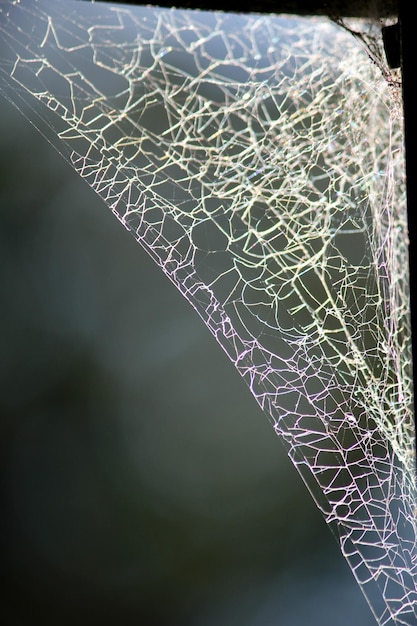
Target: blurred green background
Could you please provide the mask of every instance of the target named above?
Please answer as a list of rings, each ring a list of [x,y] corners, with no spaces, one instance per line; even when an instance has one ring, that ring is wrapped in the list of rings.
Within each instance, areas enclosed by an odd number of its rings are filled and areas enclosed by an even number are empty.
[[[106,207],[20,113],[0,99],[0,209],[1,359],[0,363],[2,564],[4,580],[0,607],[4,626],[41,624],[45,625],[260,626],[372,626],[375,621],[335,542],[277,438],[246,387],[197,315]]]

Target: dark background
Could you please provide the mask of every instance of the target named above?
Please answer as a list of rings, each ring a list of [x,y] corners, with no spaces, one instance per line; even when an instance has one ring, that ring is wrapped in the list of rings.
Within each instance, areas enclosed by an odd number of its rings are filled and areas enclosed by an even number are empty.
[[[0,99],[0,313],[1,541],[3,582],[0,601],[2,623],[8,626],[40,624],[194,626],[372,626],[375,622],[335,542],[272,429],[236,372],[196,314],[104,205],[28,122],[6,102]]]

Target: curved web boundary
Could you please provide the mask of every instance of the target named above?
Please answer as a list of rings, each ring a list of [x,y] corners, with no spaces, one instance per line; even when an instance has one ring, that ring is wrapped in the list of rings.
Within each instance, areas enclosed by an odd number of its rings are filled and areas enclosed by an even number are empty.
[[[417,565],[412,398],[405,203],[401,122],[392,93],[378,71],[352,37],[328,21],[102,6],[60,1],[12,2],[0,3],[0,23],[8,52],[0,61],[0,89],[12,102],[29,104],[32,120],[97,192],[194,307],[241,374],[288,449],[289,454],[335,535],[365,595],[371,590],[372,609],[379,624],[415,624],[417,600]]]

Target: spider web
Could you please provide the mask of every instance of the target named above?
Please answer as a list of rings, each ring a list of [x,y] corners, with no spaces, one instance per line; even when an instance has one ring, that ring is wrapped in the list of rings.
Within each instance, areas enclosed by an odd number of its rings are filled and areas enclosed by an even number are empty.
[[[0,0],[0,26],[5,45],[0,64],[0,91],[18,107],[30,109],[29,117],[103,199],[189,301],[235,365],[273,425],[340,545],[380,624],[417,624],[417,548],[407,242],[401,107],[395,85],[348,32],[324,19],[212,13],[41,0]]]

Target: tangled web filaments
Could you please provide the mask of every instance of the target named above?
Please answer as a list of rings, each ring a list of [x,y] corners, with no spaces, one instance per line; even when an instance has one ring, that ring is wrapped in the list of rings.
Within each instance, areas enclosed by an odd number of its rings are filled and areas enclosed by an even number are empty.
[[[284,443],[336,537],[380,624],[416,624],[416,530],[407,244],[401,119],[384,76],[350,34],[329,21],[90,5],[81,2],[11,1],[0,4],[1,25],[5,46],[0,65],[0,90],[16,104],[29,103],[35,122],[97,192],[194,307],[237,368]]]

